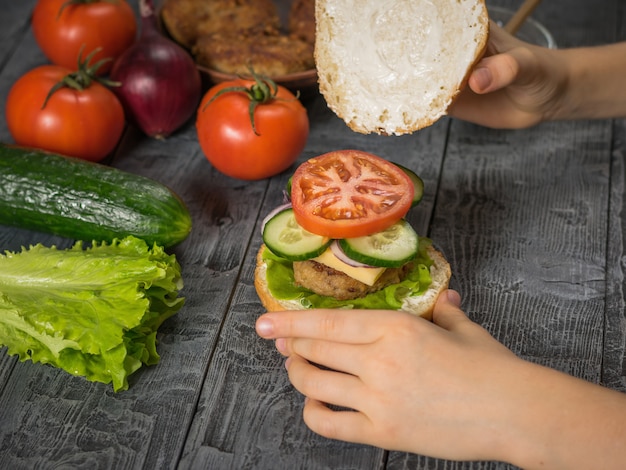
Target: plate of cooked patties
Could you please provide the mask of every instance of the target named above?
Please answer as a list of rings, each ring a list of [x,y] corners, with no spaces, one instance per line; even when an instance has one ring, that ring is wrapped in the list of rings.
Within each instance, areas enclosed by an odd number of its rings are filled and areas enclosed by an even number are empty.
[[[191,53],[201,73],[205,74],[211,82],[216,83],[242,76],[249,76],[251,68],[258,74],[267,77],[293,91],[308,93],[317,89],[317,77],[314,58],[315,28],[315,0],[163,0],[160,12],[161,25],[165,33]]]

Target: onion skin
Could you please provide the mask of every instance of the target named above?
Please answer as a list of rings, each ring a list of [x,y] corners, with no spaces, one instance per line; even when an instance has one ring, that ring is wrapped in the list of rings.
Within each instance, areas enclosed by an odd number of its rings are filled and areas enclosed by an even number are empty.
[[[142,130],[146,135],[159,139],[164,139],[185,124],[196,111],[202,92],[202,80],[196,65],[190,54],[180,46],[160,33],[156,26],[156,19],[151,1],[140,1],[142,28],[140,38],[116,60],[111,70],[110,79],[120,84],[112,89],[121,101],[128,119]]]

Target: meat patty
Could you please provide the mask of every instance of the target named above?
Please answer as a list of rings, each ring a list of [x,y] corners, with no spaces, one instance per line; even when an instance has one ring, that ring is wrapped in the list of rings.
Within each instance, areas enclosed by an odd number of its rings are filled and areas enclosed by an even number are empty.
[[[182,45],[188,48],[193,47],[200,36],[237,30],[258,30],[273,29],[278,31],[281,25],[277,7],[272,0],[165,0],[161,12],[161,17],[164,24],[171,37]]]
[[[164,26],[171,37],[177,42],[185,47],[189,48],[194,44],[197,37],[197,31],[198,25],[202,22],[207,21],[210,16],[209,3],[203,3],[198,0],[165,0],[161,9],[160,16]]]
[[[240,32],[221,33],[199,37],[193,51],[197,63],[211,69],[230,74],[249,75],[249,66],[252,66],[256,73],[269,77],[277,77],[314,68],[313,46],[297,38],[290,38],[284,35],[268,33],[258,34],[251,34]]]
[[[338,300],[351,300],[363,297],[370,293],[376,292],[390,285],[403,281],[412,268],[412,263],[407,264],[400,268],[387,268],[373,286],[365,284],[343,273],[316,261],[308,260],[293,263],[294,277],[297,284],[320,295],[332,297]]]
[[[260,76],[276,77],[314,69],[314,37],[315,31],[314,0],[294,0],[289,13],[288,25],[293,31],[283,29],[277,5],[273,0],[165,0],[161,12],[161,19],[171,37],[190,51],[199,65],[224,73],[236,75],[249,75],[251,65]]]
[[[313,45],[315,41],[315,0],[294,0],[290,9],[288,21],[289,33],[304,40]]]

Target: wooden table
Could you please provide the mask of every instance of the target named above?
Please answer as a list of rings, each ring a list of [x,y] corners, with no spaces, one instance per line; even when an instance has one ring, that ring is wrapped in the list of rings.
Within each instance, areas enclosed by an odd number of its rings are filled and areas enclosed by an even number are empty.
[[[0,467],[10,469],[86,468],[111,469],[394,469],[510,468],[496,462],[458,463],[324,439],[308,431],[301,418],[302,397],[291,387],[273,343],[257,338],[253,322],[263,311],[253,287],[254,256],[260,244],[259,220],[281,200],[288,173],[264,181],[244,182],[225,177],[212,168],[199,149],[192,122],[165,142],[149,139],[130,128],[110,164],[158,180],[174,189],[188,204],[195,224],[189,238],[173,250],[183,267],[185,307],[160,328],[158,349],[162,362],[131,375],[129,391],[114,393],[110,385],[91,383],[51,367],[16,360],[0,348]],[[461,292],[466,312],[519,356],[625,392],[624,349],[626,334],[624,275],[626,121],[614,120],[548,123],[524,131],[492,130],[446,118],[429,128],[405,137],[365,136],[351,132],[316,96],[308,102],[312,133],[300,160],[338,148],[360,148],[394,160],[415,170],[425,181],[425,199],[408,217],[420,234],[430,236],[449,258],[454,274],[451,286]],[[601,44],[626,39],[626,8],[622,0],[564,0],[541,3],[533,16],[549,28],[560,47]],[[29,29],[29,15],[36,0],[0,1],[0,106],[3,110],[11,83],[31,68],[46,62]],[[21,246],[39,242],[66,248],[72,240],[0,226],[0,250],[19,250]],[[3,112],[0,118],[0,141],[11,142]],[[522,1],[500,1],[514,9]]]

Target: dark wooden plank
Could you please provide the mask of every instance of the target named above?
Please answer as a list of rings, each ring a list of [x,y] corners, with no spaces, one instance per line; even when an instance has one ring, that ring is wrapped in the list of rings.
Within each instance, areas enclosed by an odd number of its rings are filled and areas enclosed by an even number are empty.
[[[605,347],[605,356],[603,364],[602,382],[607,386],[626,392],[626,309],[624,297],[626,287],[623,270],[623,259],[625,251],[626,229],[626,168],[623,161],[626,156],[626,119],[615,120],[613,132],[613,157],[610,225],[609,230],[608,261],[607,316]],[[619,20],[616,30],[616,37],[620,40],[626,39],[626,4],[619,2],[617,16]]]
[[[30,0],[10,1],[4,0],[0,6],[2,10],[2,15],[0,15],[0,72],[6,63],[15,52],[16,46],[28,32],[30,23],[31,12],[37,0]]]
[[[4,78],[7,74],[6,65],[14,56],[19,43],[29,34],[29,24],[30,12],[35,2],[31,0],[22,2],[6,2],[9,4],[3,6],[3,13],[0,17],[0,91],[0,108],[2,112],[0,116],[0,140],[6,142],[11,141],[10,135],[7,131],[4,111],[7,94],[14,77]],[[31,232],[13,229],[7,230],[0,230],[0,248],[3,252],[6,250],[15,251],[20,249],[22,245],[28,245],[31,241]],[[12,372],[17,362],[15,358],[7,357],[3,350],[0,350],[0,394],[6,385],[7,378]]]
[[[20,40],[15,44],[13,53],[7,55],[7,61],[0,71],[0,108],[2,111],[0,114],[0,141],[5,142],[13,142],[7,127],[6,122],[5,109],[7,96],[11,87],[19,77],[36,66],[47,63],[47,59],[38,47],[32,34],[30,27],[24,35],[18,34]],[[17,19],[21,21],[23,16],[18,16]]]
[[[129,130],[111,163],[119,168],[149,176],[171,186],[188,203],[195,223],[191,237],[173,250],[184,268],[186,307],[161,327],[158,348],[162,363],[135,373],[129,391],[116,394],[108,386],[86,382],[50,367],[18,362],[0,350],[0,463],[8,468],[264,468],[504,468],[508,465],[486,462],[460,464],[323,439],[307,430],[301,419],[301,398],[288,383],[282,359],[270,343],[256,337],[253,323],[262,310],[253,287],[254,254],[260,243],[259,219],[279,202],[288,173],[267,181],[247,183],[226,178],[212,169],[199,150],[192,122],[166,142],[150,141]],[[416,135],[390,138],[353,134],[318,100],[308,104],[313,125],[311,139],[300,160],[336,148],[362,148],[411,167],[426,180],[425,199],[409,218],[420,233],[430,235],[449,257],[456,275],[452,284],[464,294],[464,304],[470,315],[522,356],[616,388],[623,387],[624,316],[622,259],[624,234],[624,120],[612,127],[608,122],[547,124],[528,131],[491,131],[445,119]],[[624,18],[624,6],[617,0],[592,3],[576,0],[565,11],[561,2],[542,2],[535,15],[551,29],[560,46],[602,43],[614,32],[607,25]],[[25,71],[46,61],[25,25],[22,12],[35,2],[12,2],[0,20],[7,32],[0,54],[0,106],[3,110],[9,86]],[[13,250],[32,242],[70,244],[68,240],[0,226],[0,248]],[[10,141],[3,114],[0,118],[0,141]],[[449,123],[451,139],[443,159]],[[15,12],[19,7],[18,22],[8,20]],[[500,1],[515,8],[519,1]]]
[[[456,122],[452,132],[438,207],[433,228],[447,248],[446,252],[458,268],[455,280],[466,300],[469,312],[495,335],[522,356],[597,381],[601,359],[594,348],[602,345],[605,279],[606,245],[610,159],[610,122],[549,123],[520,133],[502,131],[481,132],[481,139],[474,139],[471,125]],[[498,159],[498,153],[511,153],[514,158]]]
[[[626,201],[625,197],[626,169],[624,162],[626,155],[626,119],[616,120],[614,126],[611,177],[611,185],[608,246],[607,244],[607,289],[604,357],[602,365],[601,383],[609,387],[626,392],[626,307],[624,299],[625,285],[623,270],[624,242],[626,238]]]

